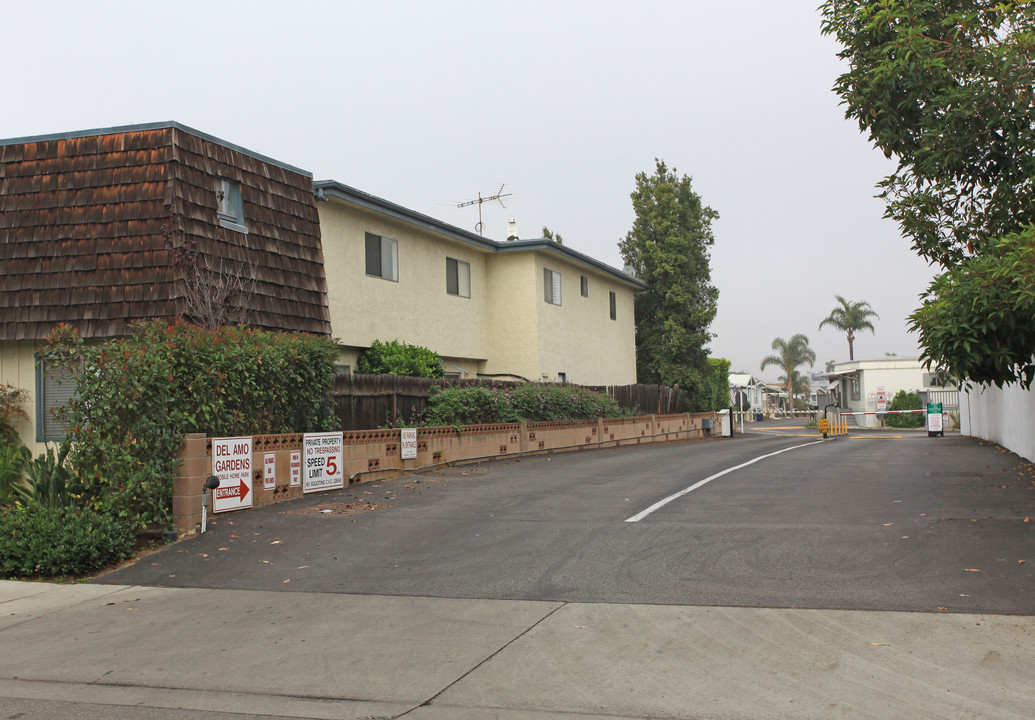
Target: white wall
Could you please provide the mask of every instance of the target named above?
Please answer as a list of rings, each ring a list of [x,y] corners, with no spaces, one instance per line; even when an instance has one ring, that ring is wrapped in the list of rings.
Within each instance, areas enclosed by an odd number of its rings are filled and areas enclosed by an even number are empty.
[[[970,435],[995,442],[1031,461],[1035,460],[1035,393],[1013,386],[1004,389],[994,388],[974,388],[960,395],[961,432],[965,435]]]

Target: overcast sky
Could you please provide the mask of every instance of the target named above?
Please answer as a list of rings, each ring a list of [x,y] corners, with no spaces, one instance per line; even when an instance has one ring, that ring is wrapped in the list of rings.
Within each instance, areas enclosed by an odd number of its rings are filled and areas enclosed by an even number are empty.
[[[485,235],[502,241],[512,217],[523,239],[540,237],[544,224],[563,236],[566,244],[620,269],[618,242],[632,226],[631,194],[636,173],[653,171],[655,156],[689,177],[705,203],[719,212],[711,268],[720,296],[711,355],[730,359],[734,368],[774,380],[780,371],[758,369],[774,338],[805,332],[817,354],[817,366],[849,359],[845,336],[817,325],[835,306],[834,294],[870,302],[881,319],[856,341],[856,359],[919,352],[904,326],[934,271],[913,254],[875,195],[874,185],[893,168],[844,115],[831,88],[840,70],[834,41],[819,34],[818,0],[715,2],[408,2],[67,2],[4,2],[5,63],[0,104],[0,138],[173,120],[312,172],[316,179],[333,179],[472,231],[478,208],[455,205],[506,188],[506,207],[484,205]]]

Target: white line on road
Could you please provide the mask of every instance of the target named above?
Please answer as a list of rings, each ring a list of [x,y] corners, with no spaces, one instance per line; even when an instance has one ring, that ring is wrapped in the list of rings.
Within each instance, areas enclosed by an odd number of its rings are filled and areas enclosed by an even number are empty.
[[[637,514],[625,520],[626,523],[638,522],[669,503],[705,485],[715,479],[770,457],[801,448],[806,447],[824,442],[823,439],[784,449],[761,456],[714,474],[676,493],[665,498]]]

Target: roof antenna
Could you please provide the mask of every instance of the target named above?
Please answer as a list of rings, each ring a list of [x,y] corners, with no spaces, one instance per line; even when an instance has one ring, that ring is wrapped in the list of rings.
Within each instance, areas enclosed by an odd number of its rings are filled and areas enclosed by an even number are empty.
[[[479,220],[475,228],[479,235],[483,235],[482,206],[483,202],[498,201],[502,207],[507,208],[502,199],[512,195],[509,193],[502,193],[506,184],[501,184],[496,194],[484,198],[479,191],[477,200],[461,202],[456,205],[457,209],[477,204],[479,213]]]

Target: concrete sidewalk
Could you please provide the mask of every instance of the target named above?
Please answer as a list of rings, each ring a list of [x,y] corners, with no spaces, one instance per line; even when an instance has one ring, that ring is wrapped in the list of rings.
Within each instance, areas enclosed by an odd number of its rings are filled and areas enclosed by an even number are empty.
[[[1031,718],[1035,680],[1035,617],[691,607],[395,597],[252,591],[0,582],[0,709],[7,718],[143,718],[172,720],[256,717],[505,720],[652,718],[753,718]]]

